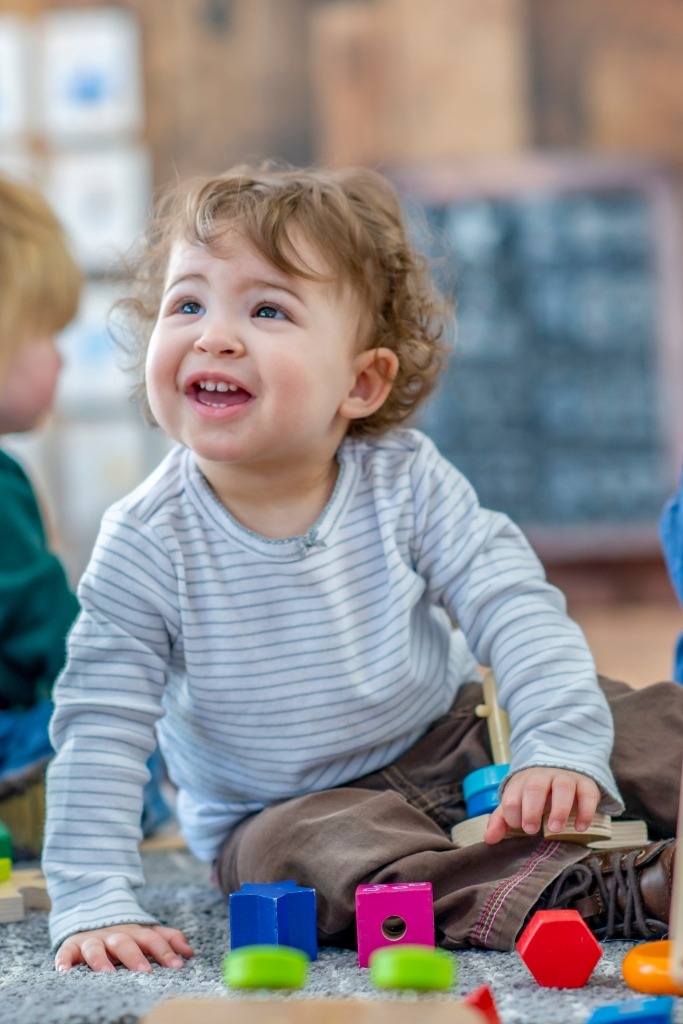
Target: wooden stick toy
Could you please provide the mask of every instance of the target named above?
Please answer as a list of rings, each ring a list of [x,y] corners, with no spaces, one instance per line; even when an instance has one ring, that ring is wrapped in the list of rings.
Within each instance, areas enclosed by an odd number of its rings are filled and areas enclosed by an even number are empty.
[[[653,995],[683,995],[683,855],[682,851],[683,837],[683,774],[682,770],[677,829],[677,842],[674,856],[672,897],[669,922],[669,939],[638,945],[627,954],[622,965],[623,977],[627,984],[637,991]]]

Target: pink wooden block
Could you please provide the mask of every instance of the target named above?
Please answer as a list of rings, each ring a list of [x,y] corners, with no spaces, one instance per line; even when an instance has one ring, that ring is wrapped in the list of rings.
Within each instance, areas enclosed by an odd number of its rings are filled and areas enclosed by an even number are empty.
[[[356,892],[356,907],[359,967],[367,967],[370,956],[376,949],[396,944],[411,944],[435,946],[435,936],[433,900],[431,882],[419,883],[400,883],[357,886]]]

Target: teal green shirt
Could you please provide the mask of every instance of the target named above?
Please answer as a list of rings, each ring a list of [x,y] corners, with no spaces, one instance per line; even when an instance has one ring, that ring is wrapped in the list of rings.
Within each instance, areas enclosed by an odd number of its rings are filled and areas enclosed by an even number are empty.
[[[51,693],[52,686],[64,663],[66,636],[78,611],[77,599],[71,591],[61,561],[48,549],[44,526],[34,491],[24,471],[15,460],[0,450],[0,709],[22,706],[28,707]]]

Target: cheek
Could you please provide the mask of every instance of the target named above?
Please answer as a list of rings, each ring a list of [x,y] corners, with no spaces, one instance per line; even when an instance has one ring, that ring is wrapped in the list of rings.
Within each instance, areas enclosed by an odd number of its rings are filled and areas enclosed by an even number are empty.
[[[151,400],[152,396],[161,397],[174,380],[174,375],[170,360],[170,354],[168,350],[156,342],[153,334],[150,341],[145,362],[145,384],[147,393]]]

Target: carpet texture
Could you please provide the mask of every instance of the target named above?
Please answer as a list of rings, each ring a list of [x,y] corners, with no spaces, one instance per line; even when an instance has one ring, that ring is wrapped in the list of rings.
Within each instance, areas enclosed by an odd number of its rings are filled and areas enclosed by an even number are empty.
[[[142,893],[142,903],[164,922],[183,929],[197,954],[182,971],[155,968],[148,976],[119,969],[115,974],[98,975],[79,967],[66,974],[56,974],[48,947],[46,914],[31,911],[21,923],[0,925],[0,1024],[136,1024],[156,1003],[173,996],[244,998],[244,994],[228,992],[221,983],[221,961],[229,945],[225,900],[209,885],[207,866],[198,863],[188,852],[143,853],[147,884]],[[468,951],[457,954],[459,981],[452,995],[435,998],[455,999],[485,983],[492,989],[503,1024],[584,1024],[595,1007],[637,997],[621,980],[621,962],[631,943],[609,943],[592,977],[582,990],[541,990],[515,953]],[[387,999],[391,997],[371,989],[367,971],[358,969],[355,952],[329,948],[321,950],[319,960],[311,965],[308,987],[300,993],[272,998],[347,997]],[[677,1000],[674,1021],[683,1023],[683,999]],[[427,1004],[435,996],[418,996]],[[425,1004],[425,1024],[430,1020]]]

